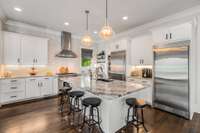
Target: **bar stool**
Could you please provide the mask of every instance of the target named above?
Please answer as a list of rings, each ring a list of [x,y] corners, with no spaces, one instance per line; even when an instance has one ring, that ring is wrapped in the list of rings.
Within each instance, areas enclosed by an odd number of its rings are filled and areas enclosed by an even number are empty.
[[[148,131],[144,124],[144,115],[143,110],[147,105],[144,100],[140,99],[133,98],[129,98],[127,99],[126,100],[126,104],[129,106],[127,116],[127,126],[126,126],[127,128],[129,124],[131,124],[135,126],[137,128],[137,132],[139,132],[139,126],[142,125],[145,131],[145,132],[149,132]],[[139,118],[139,110],[141,113],[141,118]],[[130,114],[131,108],[132,110],[132,117]],[[131,120],[128,119],[131,117]]]
[[[69,104],[69,95],[68,94],[70,90],[71,92],[72,88],[68,82],[63,82],[63,87],[60,89],[59,90],[60,103],[59,107],[60,105],[60,112],[63,113],[64,105],[65,103]]]
[[[79,113],[78,112],[80,113],[79,116],[81,113],[82,109],[80,104],[81,100],[81,96],[82,98],[84,96],[84,92],[82,91],[71,91],[70,93],[69,91],[70,103],[70,109],[69,116],[72,112],[73,122],[71,124],[72,126],[75,122],[75,113]],[[78,123],[79,125],[79,121],[78,119]],[[79,117],[80,119],[80,115]]]
[[[83,122],[81,128],[82,130],[84,127],[86,123],[89,127],[89,131],[91,128],[92,127],[91,133],[93,133],[93,126],[94,128],[96,124],[97,124],[101,132],[103,133],[103,131],[100,125],[100,121],[99,110],[98,106],[99,107],[101,103],[101,99],[94,97],[90,97],[83,99],[82,104],[84,106],[83,113],[84,117],[83,115]],[[89,116],[87,116],[86,112],[88,107],[89,111]],[[86,121],[86,117],[88,118]],[[96,111],[96,115],[95,114]],[[96,118],[94,117],[96,116]]]

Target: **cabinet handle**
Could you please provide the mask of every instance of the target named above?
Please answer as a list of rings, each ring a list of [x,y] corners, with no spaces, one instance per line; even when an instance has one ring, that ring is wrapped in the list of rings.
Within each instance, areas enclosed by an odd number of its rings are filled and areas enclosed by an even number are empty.
[[[17,89],[17,87],[10,87],[10,89]]]
[[[10,96],[10,98],[16,98],[18,96]]]
[[[168,35],[167,33],[165,39],[168,40]]]
[[[172,33],[170,33],[170,39],[172,39]]]
[[[17,82],[17,80],[12,80],[9,82]]]
[[[20,63],[20,58],[17,58],[17,62]]]

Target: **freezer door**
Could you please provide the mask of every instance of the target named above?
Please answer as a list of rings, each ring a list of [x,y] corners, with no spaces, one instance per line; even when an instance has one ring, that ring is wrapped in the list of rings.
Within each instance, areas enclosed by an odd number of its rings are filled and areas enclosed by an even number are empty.
[[[180,47],[172,47],[158,48],[154,49],[154,106],[167,111],[183,116],[187,118],[189,117],[189,47],[187,46],[182,46]]]

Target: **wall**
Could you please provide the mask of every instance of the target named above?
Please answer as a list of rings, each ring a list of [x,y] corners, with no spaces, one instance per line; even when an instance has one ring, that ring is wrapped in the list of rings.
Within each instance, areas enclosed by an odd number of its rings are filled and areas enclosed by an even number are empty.
[[[0,18],[0,65],[2,63],[3,59],[3,47],[2,34],[2,28],[3,24],[2,26],[2,20]],[[0,76],[2,72],[3,71],[1,65],[0,66]]]
[[[80,61],[81,63],[80,53],[82,46],[80,42],[80,39],[77,37],[72,36],[72,50],[77,54],[78,58],[61,58],[54,56],[61,51],[61,33],[56,31],[54,31],[47,29],[26,24],[12,21],[6,21],[8,22],[3,25],[3,30],[7,31],[14,32],[31,35],[35,36],[44,37],[49,39],[48,46],[48,64],[46,68],[39,68],[42,69],[46,69],[51,70],[54,72],[56,72],[59,66],[68,66],[71,73],[72,72],[80,72]],[[16,71],[14,72],[18,71],[16,69],[12,69],[8,67],[6,67],[5,70]],[[93,47],[89,47],[92,49],[96,48],[94,44]],[[94,55],[96,55],[95,52],[94,50]],[[19,72],[22,73],[22,71]]]

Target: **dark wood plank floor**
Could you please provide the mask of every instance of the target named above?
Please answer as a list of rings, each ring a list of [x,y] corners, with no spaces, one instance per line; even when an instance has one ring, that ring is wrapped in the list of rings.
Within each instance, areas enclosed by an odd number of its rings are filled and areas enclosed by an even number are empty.
[[[69,119],[66,119],[65,115],[63,116],[59,114],[58,107],[58,101],[57,97],[52,99],[47,99],[35,102],[27,103],[24,104],[7,106],[0,108],[0,133],[78,133],[78,129],[74,127],[69,125]],[[193,120],[189,121],[162,111],[150,108],[146,108],[145,111],[145,122],[148,129],[150,133],[200,133],[200,115],[195,113]],[[136,132],[133,127],[129,127],[128,130],[122,132],[132,133]],[[81,133],[88,133],[87,127]],[[142,133],[145,131],[141,128],[140,133]],[[98,133],[97,129],[94,133]],[[118,131],[121,132],[123,131]]]

